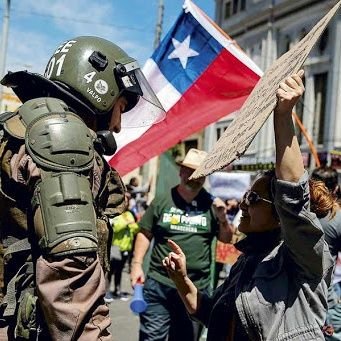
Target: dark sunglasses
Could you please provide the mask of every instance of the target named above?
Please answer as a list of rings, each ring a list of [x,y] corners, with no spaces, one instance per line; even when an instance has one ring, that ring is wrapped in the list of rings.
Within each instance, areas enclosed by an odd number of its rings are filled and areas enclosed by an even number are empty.
[[[273,202],[267,199],[260,197],[259,194],[250,190],[244,194],[244,195],[243,199],[248,206],[258,203],[259,201],[263,201],[268,203],[273,204]]]

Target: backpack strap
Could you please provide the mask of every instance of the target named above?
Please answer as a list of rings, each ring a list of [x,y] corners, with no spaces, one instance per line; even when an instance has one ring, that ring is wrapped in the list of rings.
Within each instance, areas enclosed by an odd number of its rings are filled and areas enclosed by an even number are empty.
[[[13,316],[15,312],[17,305],[17,286],[19,282],[23,282],[27,276],[33,274],[34,270],[32,261],[27,261],[18,271],[13,277],[8,284],[5,297],[3,298],[2,305],[6,306],[3,315],[4,317]],[[4,258],[11,256],[15,253],[31,250],[31,246],[27,238],[17,241],[8,247],[4,255]]]
[[[16,115],[16,112],[3,112],[1,113],[0,114],[0,124],[2,125],[9,119]]]

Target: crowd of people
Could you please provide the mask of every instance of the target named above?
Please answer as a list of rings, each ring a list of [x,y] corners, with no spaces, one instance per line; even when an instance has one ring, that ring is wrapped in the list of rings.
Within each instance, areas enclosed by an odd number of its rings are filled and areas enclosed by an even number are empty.
[[[191,148],[179,164],[179,184],[148,202],[150,183],[140,187],[138,177],[132,177],[126,187],[117,172],[106,163],[104,155],[112,155],[117,147],[112,132],[120,132],[122,116],[147,96],[149,103],[160,109],[160,105],[135,60],[114,44],[98,37],[77,37],[59,46],[48,63],[44,75],[20,71],[7,74],[1,83],[12,88],[24,104],[16,111],[0,113],[0,238],[0,340],[111,340],[109,304],[116,299],[128,300],[129,296],[122,291],[121,283],[124,266],[128,269],[132,287],[142,283],[147,309],[140,314],[139,340],[199,340],[205,325],[208,341],[279,340],[341,340],[341,230],[340,191],[337,172],[329,167],[319,167],[310,174],[305,170],[291,115],[293,108],[304,92],[302,70],[283,79],[277,91],[277,102],[274,112],[274,126],[276,153],[275,169],[258,175],[240,202],[233,200],[225,202],[204,189],[205,178],[190,178],[208,153]],[[223,282],[218,285],[215,251],[217,242],[225,244],[233,243],[239,258],[229,267]],[[148,269],[144,266],[148,257]]]

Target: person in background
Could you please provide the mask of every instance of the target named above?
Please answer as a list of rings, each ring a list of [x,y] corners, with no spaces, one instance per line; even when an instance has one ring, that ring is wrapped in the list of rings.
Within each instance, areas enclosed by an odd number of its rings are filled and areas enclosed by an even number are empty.
[[[239,210],[239,202],[237,199],[233,198],[231,199],[227,199],[226,202],[226,208],[227,216],[228,220],[232,223],[235,217]]]
[[[335,196],[337,200],[341,200],[341,190],[340,186],[338,182],[338,174],[337,170],[329,166],[322,166],[314,169],[311,175],[311,179],[319,180],[323,181],[331,193]]]
[[[132,252],[134,239],[139,229],[139,227],[136,221],[135,217],[131,211],[127,210],[120,215],[110,220],[113,230],[113,235],[110,259],[110,270],[108,276],[107,292],[104,300],[108,303],[112,302],[116,298],[126,299],[126,293],[121,293],[121,282],[124,266]],[[110,292],[110,283],[113,276],[114,276],[114,291]],[[126,204],[128,204],[130,193],[125,192]]]
[[[146,184],[143,186],[139,186],[139,181],[137,177],[132,177],[129,182],[130,183],[126,185],[128,191],[131,195],[131,198],[129,202],[129,206],[137,218],[138,222],[141,219],[145,211],[145,209],[147,202],[148,193],[150,192],[151,184],[151,180]]]
[[[334,269],[332,286],[329,288],[328,305],[329,309],[328,309],[325,327],[325,339],[329,341],[337,341],[341,340],[341,307],[340,309],[341,303],[341,253],[339,252],[336,260],[335,269]]]
[[[215,289],[219,283],[219,279],[224,278],[228,275],[232,265],[234,264],[240,254],[240,253],[233,245],[242,238],[242,234],[237,229],[238,225],[234,224],[235,217],[239,211],[239,202],[236,198],[231,198],[226,200],[226,211],[227,219],[233,227],[233,235],[231,239],[231,243],[222,243],[219,241],[217,241],[216,250],[216,257],[213,288]]]
[[[168,254],[167,239],[172,238],[178,242],[188,253],[188,276],[204,291],[210,291],[211,279],[211,268],[214,264],[212,245],[215,237],[224,242],[230,242],[232,235],[232,227],[226,219],[226,206],[221,199],[212,197],[203,187],[206,178],[191,180],[189,178],[208,153],[197,149],[190,149],[180,165],[180,184],[152,201],[139,224],[141,229],[137,236],[132,264],[131,279],[132,287],[139,281],[144,283],[144,298],[148,304],[147,310],[140,314],[140,328],[139,341],[164,340],[174,341],[183,340],[190,341],[199,339],[202,325],[190,319],[172,281],[168,278],[167,273],[160,263],[160,259]],[[153,238],[154,242],[152,249],[149,271],[146,277],[142,267],[145,256]]]
[[[276,165],[275,172],[269,172],[257,179],[246,193],[240,205],[242,212],[239,228],[247,237],[235,245],[243,253],[232,268],[229,276],[221,286],[216,289],[212,298],[201,292],[188,277],[186,267],[186,257],[180,246],[173,241],[168,241],[171,251],[163,260],[163,265],[174,282],[189,314],[208,325],[207,341],[282,340],[324,340],[322,331],[327,309],[327,289],[330,283],[333,269],[333,261],[319,220],[310,210],[309,177],[304,169],[302,156],[296,136],[291,113],[293,108],[303,93],[302,70],[281,82],[277,91],[278,100],[274,112],[274,121],[276,156]]]
[[[341,210],[339,202],[337,200],[337,194],[339,190],[338,179],[338,172],[330,167],[321,167],[315,169],[312,173],[310,183],[311,209],[319,218],[325,234],[325,239],[328,243],[331,254],[335,262],[335,267],[332,285],[329,289],[328,300],[328,309],[325,328],[324,327],[326,341],[341,340],[341,270],[338,256],[341,251]]]

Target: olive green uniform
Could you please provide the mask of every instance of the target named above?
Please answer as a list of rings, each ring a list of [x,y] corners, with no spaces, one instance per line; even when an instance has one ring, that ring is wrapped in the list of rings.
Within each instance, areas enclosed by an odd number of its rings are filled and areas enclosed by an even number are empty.
[[[108,270],[107,246],[112,234],[108,218],[121,213],[125,209],[124,198],[124,186],[117,172],[109,168],[106,162],[98,153],[94,152],[91,168],[86,175],[91,188],[96,216],[94,226],[97,243],[96,249],[77,253],[60,255],[45,252],[43,248],[34,223],[32,200],[34,189],[41,178],[42,171],[35,164],[25,148],[23,136],[24,130],[16,115],[8,115],[8,119],[2,114],[2,121],[6,125],[0,145],[0,179],[1,255],[0,259],[1,303],[0,339],[14,340],[18,338],[35,339],[39,334],[39,339],[68,340],[112,340],[108,329],[110,325],[109,308],[104,304],[105,282],[103,269]],[[68,212],[67,206],[64,213]]]

